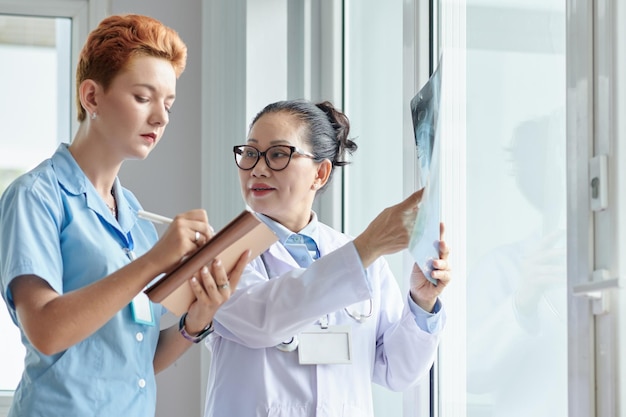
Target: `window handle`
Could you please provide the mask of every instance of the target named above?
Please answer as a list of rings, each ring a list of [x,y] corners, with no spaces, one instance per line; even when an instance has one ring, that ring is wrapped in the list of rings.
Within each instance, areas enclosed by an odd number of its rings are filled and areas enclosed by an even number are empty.
[[[623,288],[623,281],[619,278],[609,278],[609,271],[604,269],[593,271],[593,277],[592,281],[586,283],[574,285],[572,291],[573,295],[588,297],[593,304],[592,309],[594,315],[599,315],[607,313],[609,310],[609,299],[606,293],[609,290],[619,289]]]

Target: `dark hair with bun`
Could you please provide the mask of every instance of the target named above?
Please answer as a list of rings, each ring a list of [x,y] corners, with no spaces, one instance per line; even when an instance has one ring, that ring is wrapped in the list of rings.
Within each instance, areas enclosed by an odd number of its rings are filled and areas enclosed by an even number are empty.
[[[284,112],[292,115],[299,119],[305,126],[305,142],[310,145],[312,152],[318,162],[327,159],[332,162],[333,168],[327,184],[330,183],[335,166],[343,166],[348,164],[346,156],[355,152],[358,144],[348,138],[350,126],[348,117],[330,102],[326,101],[315,104],[309,100],[294,100],[279,101],[268,105],[255,116],[250,126],[250,129],[260,117],[268,113],[275,113]]]

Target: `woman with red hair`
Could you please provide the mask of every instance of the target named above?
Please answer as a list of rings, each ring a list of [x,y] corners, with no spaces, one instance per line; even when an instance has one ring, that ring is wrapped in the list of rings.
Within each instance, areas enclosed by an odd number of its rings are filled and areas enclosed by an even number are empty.
[[[137,217],[141,206],[133,194],[122,186],[117,175],[125,159],[145,159],[162,138],[175,99],[176,81],[185,68],[187,49],[177,33],[155,19],[137,15],[109,16],[90,34],[81,53],[77,70],[77,98],[80,126],[71,144],[62,143],[52,157],[13,182],[0,199],[0,289],[26,349],[25,370],[8,416],[52,415],[57,416],[147,416],[155,414],[156,394],[155,373],[167,367],[192,345],[211,332],[213,314],[230,295],[229,282],[235,288],[247,259],[245,253],[229,277],[219,262],[204,268],[189,280],[197,299],[177,325],[161,331],[159,322],[165,308],[149,301],[142,290],[157,277],[170,269],[213,235],[205,211],[198,209],[177,215],[160,240],[152,223]]]

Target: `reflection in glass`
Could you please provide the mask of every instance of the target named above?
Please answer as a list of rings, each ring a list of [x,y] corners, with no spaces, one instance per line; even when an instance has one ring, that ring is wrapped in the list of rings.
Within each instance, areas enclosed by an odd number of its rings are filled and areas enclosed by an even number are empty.
[[[564,114],[560,112],[523,122],[515,129],[510,149],[517,189],[540,215],[522,239],[493,248],[479,260],[469,273],[468,306],[468,389],[474,393],[488,393],[489,414],[484,409],[469,416],[532,416],[536,417],[562,415],[566,401],[566,379],[567,362],[565,341],[567,324],[566,307],[566,241],[565,218],[565,155]],[[516,215],[527,215],[521,212]]]
[[[467,53],[468,117],[468,190],[467,365],[468,417],[550,417],[567,415],[566,217],[565,76],[565,2],[555,0],[534,4],[505,0],[491,5],[482,1],[468,1],[468,49]]]

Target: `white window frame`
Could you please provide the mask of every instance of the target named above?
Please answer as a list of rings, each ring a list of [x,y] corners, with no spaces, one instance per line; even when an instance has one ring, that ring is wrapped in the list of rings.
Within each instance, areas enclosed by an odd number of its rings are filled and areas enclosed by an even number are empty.
[[[466,377],[467,364],[466,357],[467,347],[466,338],[467,282],[459,271],[467,271],[465,246],[467,241],[465,232],[467,228],[466,210],[463,204],[466,200],[466,137],[467,133],[466,118],[466,1],[431,1],[432,19],[429,26],[431,34],[431,56],[432,70],[436,69],[439,59],[442,59],[442,75],[441,100],[446,103],[445,111],[441,111],[441,123],[445,128],[445,139],[441,143],[442,218],[446,227],[445,241],[454,250],[450,262],[454,277],[454,284],[445,290],[441,297],[446,309],[448,319],[443,339],[440,345],[432,387],[431,417],[460,417],[466,415],[467,392]]]
[[[623,146],[626,127],[623,116],[626,100],[626,92],[623,87],[626,47],[623,23],[626,12],[620,0],[568,0],[567,45],[568,217],[568,274],[569,286],[568,315],[569,417],[624,416],[624,405],[626,366],[620,356],[626,343],[626,320],[622,312],[626,302],[623,288],[626,284],[622,273],[626,233],[622,207],[626,198],[624,160],[626,156]],[[607,195],[605,207],[592,196],[591,178],[598,178]],[[600,176],[593,170],[592,160],[605,159],[607,168]]]
[[[588,206],[589,190],[578,184],[586,184],[588,179],[588,161],[592,153],[593,137],[593,17],[591,1],[568,0],[567,8],[571,10],[567,23],[567,50],[566,54],[567,88],[567,138],[568,168],[568,225],[568,286],[574,286],[588,281],[592,268],[592,233],[591,214]],[[588,310],[588,301],[581,297],[570,297],[568,301],[568,366],[569,378],[568,399],[569,417],[586,417],[595,415],[595,400],[592,388],[594,373],[593,319]],[[573,271],[579,271],[575,276]]]

